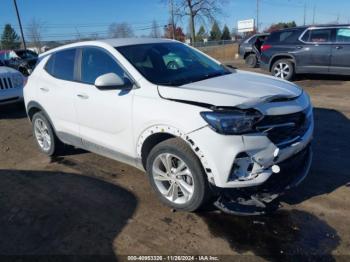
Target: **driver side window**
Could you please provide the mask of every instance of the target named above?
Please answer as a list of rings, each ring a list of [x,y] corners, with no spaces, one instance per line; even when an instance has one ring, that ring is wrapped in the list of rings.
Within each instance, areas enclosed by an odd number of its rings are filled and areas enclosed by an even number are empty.
[[[109,73],[114,73],[124,79],[124,71],[109,54],[98,48],[89,47],[83,49],[82,53],[81,72],[81,81],[84,83],[94,85],[96,79],[100,76]]]

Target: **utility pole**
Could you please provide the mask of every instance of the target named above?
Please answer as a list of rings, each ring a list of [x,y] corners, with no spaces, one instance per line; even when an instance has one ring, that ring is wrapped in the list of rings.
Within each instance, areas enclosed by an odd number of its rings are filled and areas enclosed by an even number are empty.
[[[27,49],[26,46],[25,38],[24,37],[22,25],[18,9],[17,5],[16,0],[13,0],[16,12],[19,25],[21,33],[22,41],[24,49]]]
[[[307,8],[306,1],[304,3],[304,27],[306,24],[306,12]]]
[[[314,5],[313,10],[313,25],[315,25],[315,17],[316,5]]]
[[[259,0],[256,0],[256,31],[259,32]]]
[[[175,39],[175,28],[174,13],[174,5],[173,0],[169,0],[170,2],[170,6],[171,18],[172,34],[172,39]]]

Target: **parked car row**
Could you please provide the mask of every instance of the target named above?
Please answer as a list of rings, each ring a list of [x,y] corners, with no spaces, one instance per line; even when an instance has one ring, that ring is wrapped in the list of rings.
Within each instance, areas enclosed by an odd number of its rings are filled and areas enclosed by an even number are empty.
[[[302,73],[321,74],[350,75],[350,25],[323,25],[321,26],[307,26],[285,29],[273,32],[265,38],[260,50],[257,48],[259,35],[253,37],[245,41],[240,47],[239,51],[241,56],[247,61],[248,65],[255,65],[250,61],[253,53],[259,61],[260,67],[264,70],[271,72],[272,75],[287,80],[292,80],[295,75]],[[249,47],[253,52],[249,54]]]
[[[15,69],[22,73],[25,77],[26,76],[30,75],[36,64],[38,58],[38,54],[30,50],[27,50],[21,49],[19,50],[1,50],[0,53],[0,60],[4,65]]]
[[[34,52],[30,50],[1,50],[0,53],[0,105],[19,102],[23,101],[23,87],[27,77],[28,77],[34,68],[38,59],[38,55]]]

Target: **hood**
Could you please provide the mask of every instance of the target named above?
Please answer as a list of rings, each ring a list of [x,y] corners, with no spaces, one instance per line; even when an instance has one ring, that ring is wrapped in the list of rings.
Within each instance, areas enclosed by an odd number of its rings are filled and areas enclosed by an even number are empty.
[[[177,87],[158,86],[160,96],[167,99],[180,100],[184,100],[193,102],[202,103],[218,106],[234,106],[243,108],[252,106],[262,102],[270,101],[274,99],[288,99],[297,97],[302,94],[302,89],[290,82],[282,80],[269,76],[237,70],[235,73],[192,83]]]
[[[12,68],[4,66],[0,66],[0,74],[12,74],[17,73],[15,74],[19,73],[18,71]]]

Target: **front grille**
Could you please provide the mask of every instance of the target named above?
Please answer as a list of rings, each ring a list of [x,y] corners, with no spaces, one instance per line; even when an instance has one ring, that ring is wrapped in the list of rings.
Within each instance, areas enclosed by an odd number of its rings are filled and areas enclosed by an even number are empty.
[[[12,81],[10,77],[5,77],[1,78],[0,76],[0,90],[5,90],[14,88]]]
[[[307,110],[299,112],[285,115],[267,115],[260,121],[256,127],[257,131],[260,131],[266,134],[269,139],[275,144],[281,147],[286,146],[296,141],[305,134],[309,126],[309,122],[307,118]]]

